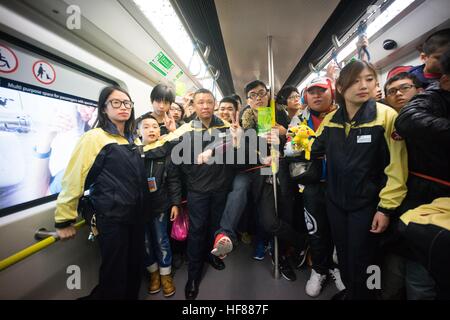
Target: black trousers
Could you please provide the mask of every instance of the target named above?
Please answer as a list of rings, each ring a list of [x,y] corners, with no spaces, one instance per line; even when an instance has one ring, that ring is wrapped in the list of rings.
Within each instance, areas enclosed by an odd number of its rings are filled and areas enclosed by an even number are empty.
[[[370,232],[371,226],[376,209],[376,204],[354,211],[344,211],[327,198],[327,211],[333,238],[336,246],[340,271],[342,279],[347,290],[349,299],[375,299],[375,290],[370,290],[367,285],[367,279],[374,273],[368,273],[367,268],[371,265],[377,265],[378,251],[380,236]]]
[[[385,248],[383,250],[395,253],[409,260],[417,260],[416,255],[411,248],[410,243],[400,232],[401,224],[399,217],[407,211],[432,202],[437,198],[446,197],[450,197],[450,187],[445,186],[419,177],[413,175],[409,175],[407,185],[408,190],[405,198],[400,206],[397,210],[397,217],[391,217],[391,221],[389,227],[383,235],[383,244]]]
[[[450,277],[449,273],[450,267],[450,231],[446,229],[436,226],[429,226],[431,232],[434,236],[434,242],[433,246],[430,246],[428,268],[431,275],[437,283],[437,299],[444,300],[450,300]]]
[[[261,175],[259,171],[251,172],[252,178],[252,194],[257,204],[260,226],[262,226],[263,231],[273,236],[278,236],[283,247],[291,245],[298,249],[304,249],[306,240],[306,235],[295,230],[292,223],[292,211],[288,210],[282,210],[287,206],[278,206],[278,215],[276,214],[273,188],[273,184],[267,183],[268,176]],[[280,196],[283,194],[279,192],[278,195]]]
[[[205,194],[207,193],[188,192],[187,199],[189,214],[189,229],[187,243],[187,255],[189,263],[188,272],[188,279],[193,280],[200,281],[204,261],[212,248],[214,235],[215,231],[219,229],[221,218],[225,207],[227,196],[227,192],[224,191]]]
[[[104,217],[97,217],[97,226],[99,233],[97,237],[100,249],[102,261],[99,273],[99,283],[90,294],[89,299],[138,299],[143,272],[144,244],[144,223],[138,222],[131,224],[120,223]]]
[[[308,239],[312,261],[312,268],[317,272],[321,274],[328,274],[329,270],[333,268],[333,262],[332,258],[333,250],[333,244],[327,212],[325,197],[325,183],[318,183],[306,186],[303,193],[304,201],[304,214],[306,225],[308,229]]]
[[[412,259],[422,264],[427,270],[436,283],[437,288],[437,299],[446,300],[450,300],[450,277],[449,273],[450,267],[450,231],[439,226],[431,224],[420,224],[411,222],[406,226],[401,220],[398,228],[402,231],[411,253]]]

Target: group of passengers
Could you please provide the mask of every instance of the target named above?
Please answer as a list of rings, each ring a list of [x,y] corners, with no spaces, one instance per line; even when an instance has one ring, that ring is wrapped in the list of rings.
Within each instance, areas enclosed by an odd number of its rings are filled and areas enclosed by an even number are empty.
[[[91,213],[86,218],[98,240],[102,259],[98,284],[87,299],[137,299],[144,270],[150,273],[149,293],[162,291],[167,298],[176,292],[172,276],[173,250],[186,252],[188,265],[188,278],[185,288],[186,299],[195,299],[198,293],[205,261],[218,270],[225,269],[224,259],[239,242],[239,235],[251,231],[255,247],[254,258],[262,261],[267,250],[274,260],[274,237],[278,238],[279,270],[283,277],[294,282],[296,278],[295,269],[308,262],[312,270],[304,290],[310,297],[318,297],[328,279],[332,279],[338,291],[333,299],[423,299],[450,298],[449,256],[450,228],[450,28],[432,34],[421,47],[424,65],[416,67],[399,66],[389,71],[384,88],[384,99],[378,95],[378,77],[376,69],[367,61],[351,60],[335,76],[336,66],[331,65],[326,76],[313,79],[301,93],[296,87],[286,86],[277,93],[273,121],[267,129],[263,122],[270,101],[270,93],[265,83],[257,79],[245,86],[246,106],[237,95],[225,97],[218,104],[212,92],[203,88],[186,96],[183,104],[175,102],[175,94],[169,85],[159,84],[151,92],[152,111],[135,119],[133,102],[128,92],[119,87],[106,87],[101,91],[98,102],[98,117],[95,127],[82,136],[66,169],[57,203],[55,226],[61,239],[73,238],[76,232],[73,226],[79,211]],[[189,220],[189,230],[185,249],[170,238],[170,225],[187,209]],[[307,126],[312,133],[305,148],[296,148],[295,129]],[[376,281],[370,285],[373,265],[381,270],[381,285]]]

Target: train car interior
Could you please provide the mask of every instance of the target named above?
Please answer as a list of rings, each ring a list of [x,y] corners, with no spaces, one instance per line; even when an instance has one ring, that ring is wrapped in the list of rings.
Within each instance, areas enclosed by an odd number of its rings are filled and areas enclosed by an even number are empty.
[[[153,110],[150,94],[155,86],[162,83],[171,87],[180,106],[188,100],[187,95],[201,88],[209,90],[218,102],[235,93],[241,98],[243,108],[251,102],[245,85],[256,79],[265,83],[273,97],[286,85],[296,87],[300,96],[314,78],[328,76],[332,64],[336,73],[361,53],[357,44],[364,37],[366,58],[376,69],[380,88],[384,87],[389,73],[395,66],[417,66],[423,63],[419,50],[426,39],[437,31],[450,28],[450,2],[446,0],[281,0],[14,0],[0,0],[0,300],[72,300],[87,296],[96,285],[101,261],[98,241],[91,241],[91,229],[81,223],[75,239],[60,241],[55,233],[55,218],[56,202],[65,170],[81,136],[94,127],[99,93],[106,86],[120,86],[128,92],[134,103],[134,117],[139,117]],[[274,265],[274,241],[266,241],[262,256],[255,259],[255,238],[242,231],[232,253],[222,260],[226,267],[220,271],[205,263],[197,300],[329,300],[339,292],[331,278],[326,282],[320,295],[315,298],[305,293],[305,286],[311,274],[311,256],[306,253],[303,266],[293,269],[296,279],[287,279]],[[189,267],[185,241],[177,244],[178,265],[171,269],[176,292],[169,299],[184,300]],[[150,275],[146,272],[141,281],[139,300],[168,300],[163,294],[149,294]],[[305,230],[302,204],[296,201],[293,208],[298,224]],[[246,211],[255,211],[250,205]]]

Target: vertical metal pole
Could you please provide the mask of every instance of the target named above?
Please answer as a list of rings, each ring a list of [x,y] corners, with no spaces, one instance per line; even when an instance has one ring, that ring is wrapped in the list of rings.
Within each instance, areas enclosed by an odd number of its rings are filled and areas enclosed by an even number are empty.
[[[270,96],[270,105],[275,108],[274,101],[274,72],[273,57],[272,40],[272,36],[268,36],[268,72],[269,76]],[[274,268],[273,275],[276,280],[280,278],[279,268],[278,249],[278,240],[276,236],[274,238]],[[275,215],[278,216],[277,198],[277,181],[276,172],[272,169],[272,179],[273,185],[274,199]],[[271,154],[272,156],[276,153],[272,145],[271,150]],[[274,159],[271,160],[274,161]]]

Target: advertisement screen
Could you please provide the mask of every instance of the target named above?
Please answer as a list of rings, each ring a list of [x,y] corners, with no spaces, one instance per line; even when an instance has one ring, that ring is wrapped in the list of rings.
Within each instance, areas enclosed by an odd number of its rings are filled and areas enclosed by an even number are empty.
[[[74,148],[82,134],[92,128],[97,115],[96,100],[100,91],[107,83],[31,52],[0,40],[0,216],[10,212],[12,208],[59,193],[61,189],[61,180]]]

